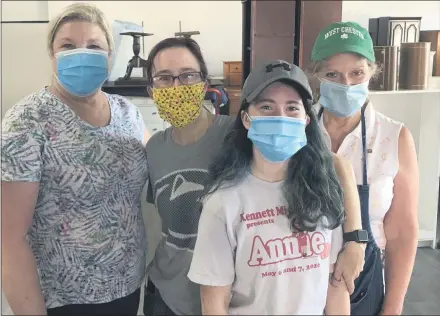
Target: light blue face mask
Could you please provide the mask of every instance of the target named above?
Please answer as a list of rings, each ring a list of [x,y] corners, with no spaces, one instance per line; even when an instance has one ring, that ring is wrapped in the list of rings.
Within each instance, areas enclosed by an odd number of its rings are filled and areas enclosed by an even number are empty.
[[[81,48],[65,51],[63,51],[56,54],[57,64],[57,72],[56,76],[62,87],[72,95],[80,97],[86,97],[96,92],[102,85],[108,77],[108,53],[104,51]]]
[[[307,144],[307,138],[305,133],[306,121],[296,118],[280,116],[253,116],[249,118],[250,122],[250,127],[248,131],[248,137],[266,160],[272,163],[277,163],[285,161],[294,155]]]
[[[369,81],[356,85],[349,86],[325,80],[321,80],[320,87],[320,96],[319,103],[330,112],[339,117],[348,117],[359,111],[364,104],[368,96],[368,87]]]

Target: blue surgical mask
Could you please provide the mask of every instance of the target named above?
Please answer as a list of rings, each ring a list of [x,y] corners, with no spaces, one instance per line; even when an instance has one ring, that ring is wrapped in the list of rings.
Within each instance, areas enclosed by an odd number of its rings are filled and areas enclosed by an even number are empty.
[[[272,163],[277,163],[285,161],[294,155],[307,144],[307,138],[305,133],[306,121],[296,118],[280,116],[250,116],[250,127],[248,131],[248,137],[266,160]]]
[[[330,112],[335,115],[341,117],[349,117],[356,113],[364,104],[368,95],[368,87],[369,81],[356,85],[345,85],[325,80],[321,80],[320,87],[320,96],[319,103]]]
[[[56,76],[59,82],[64,89],[74,96],[83,97],[91,95],[101,88],[102,85],[108,77],[108,53],[104,51],[80,48],[66,51],[63,51],[56,54],[57,64],[57,72]]]

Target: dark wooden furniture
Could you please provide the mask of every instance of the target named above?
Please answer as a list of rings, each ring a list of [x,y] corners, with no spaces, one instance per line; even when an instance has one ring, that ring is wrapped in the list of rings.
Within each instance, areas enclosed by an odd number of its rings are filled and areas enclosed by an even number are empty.
[[[225,90],[228,95],[229,99],[229,115],[236,116],[239,111],[240,107],[240,97],[243,77],[242,70],[242,61],[224,61],[224,70],[223,74],[224,80],[224,86]]]
[[[440,30],[429,30],[427,31],[421,31],[420,36],[420,41],[423,42],[431,42],[431,51],[437,52],[436,53],[434,57],[433,74],[435,76],[440,76]]]
[[[243,82],[252,68],[273,59],[282,59],[294,63],[303,68],[309,66],[311,53],[316,37],[321,29],[334,22],[341,21],[342,15],[342,1],[306,1],[292,0],[288,1],[278,0],[264,1],[244,0],[243,6]]]
[[[299,1],[301,10],[299,17],[300,19],[299,24],[299,58],[298,65],[303,68],[309,67],[311,60],[311,53],[316,39],[321,29],[325,28],[330,24],[336,22],[340,22],[342,18],[342,1]]]
[[[239,113],[240,105],[240,100],[241,88],[239,87],[225,87],[225,91],[227,92],[229,99],[229,115],[231,116],[235,116]]]
[[[241,87],[242,83],[242,62],[240,61],[226,61],[225,60],[223,69],[224,85],[228,87]]]

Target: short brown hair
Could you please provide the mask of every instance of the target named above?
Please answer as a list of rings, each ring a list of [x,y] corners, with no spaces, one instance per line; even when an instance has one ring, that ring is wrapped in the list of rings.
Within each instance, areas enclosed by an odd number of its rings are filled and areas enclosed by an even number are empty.
[[[172,38],[167,38],[161,41],[154,46],[151,50],[148,57],[147,62],[146,69],[147,73],[147,77],[149,84],[152,84],[152,75],[154,59],[158,53],[166,49],[170,48],[183,47],[188,49],[195,57],[198,61],[200,68],[201,75],[203,80],[206,80],[208,76],[208,71],[207,66],[202,54],[200,47],[196,41],[190,38],[180,37],[174,37]]]
[[[68,22],[75,21],[84,21],[96,24],[101,28],[105,35],[107,42],[109,46],[109,55],[112,51],[113,45],[113,41],[108,23],[102,11],[95,6],[85,3],[77,3],[68,6],[51,21],[49,25],[49,31],[47,40],[47,44],[48,50],[51,56],[53,53],[53,45],[54,39],[57,33],[61,26]]]

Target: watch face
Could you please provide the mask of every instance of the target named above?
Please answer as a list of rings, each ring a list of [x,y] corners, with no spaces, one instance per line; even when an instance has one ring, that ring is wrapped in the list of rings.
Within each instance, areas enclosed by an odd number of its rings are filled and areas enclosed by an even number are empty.
[[[363,242],[367,242],[368,240],[368,235],[367,231],[363,230],[359,230],[358,233],[358,235],[359,241]]]

